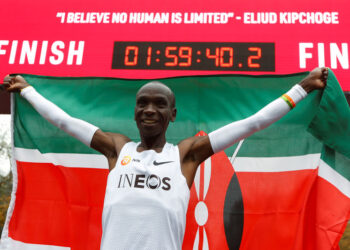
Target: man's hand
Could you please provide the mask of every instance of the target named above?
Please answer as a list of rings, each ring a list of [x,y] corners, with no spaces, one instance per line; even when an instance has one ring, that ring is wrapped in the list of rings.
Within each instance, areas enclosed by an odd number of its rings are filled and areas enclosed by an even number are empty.
[[[12,77],[8,75],[4,77],[4,83],[3,85],[8,92],[19,92],[26,87],[30,86],[22,76],[18,75]]]
[[[304,90],[308,93],[316,89],[324,89],[326,85],[328,76],[328,68],[324,67],[322,68],[316,68],[312,71],[310,72],[308,76],[303,79],[299,84]]]

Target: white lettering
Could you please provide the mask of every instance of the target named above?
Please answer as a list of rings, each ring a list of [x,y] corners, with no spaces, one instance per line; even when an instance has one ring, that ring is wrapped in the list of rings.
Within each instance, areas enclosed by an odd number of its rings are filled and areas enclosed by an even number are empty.
[[[62,62],[64,58],[64,54],[62,50],[63,50],[65,46],[64,42],[60,41],[56,41],[52,44],[51,49],[52,54],[56,55],[57,57],[56,59],[55,56],[50,56],[49,59],[50,63],[54,65],[58,65],[58,64],[62,63]]]
[[[41,51],[40,57],[39,64],[45,64],[46,55],[47,53],[48,41],[43,41]]]
[[[338,12],[333,12],[332,11],[331,16],[332,23],[337,24],[339,24],[338,16]]]
[[[68,57],[67,62],[68,65],[72,65],[73,63],[73,57],[76,56],[76,65],[81,65],[82,63],[83,54],[84,50],[84,41],[80,41],[78,45],[78,49],[75,49],[75,41],[71,41],[69,47]]]
[[[6,54],[6,50],[3,50],[1,47],[1,46],[5,45],[5,46],[9,44],[9,41],[7,40],[0,40],[0,51],[0,55],[5,55]]]
[[[127,13],[123,12],[124,13],[113,13],[112,16],[112,23],[126,23],[127,21]]]
[[[83,23],[81,24],[90,23],[109,23],[110,21],[110,13],[108,12],[100,12],[102,13],[96,12],[72,12],[68,12],[67,15],[67,23]]]
[[[306,68],[306,59],[311,58],[312,58],[312,54],[310,53],[306,53],[306,49],[309,48],[313,48],[313,43],[299,43],[299,62],[300,68]]]
[[[281,24],[288,23],[287,14],[289,13],[280,13],[280,22]]]
[[[74,13],[70,12],[67,13],[67,18],[66,23],[73,23],[74,19]]]
[[[172,13],[171,19],[171,23],[175,23],[177,24],[181,23],[182,19],[182,13]]]
[[[15,39],[12,43],[10,55],[9,62],[9,64],[14,64],[15,60],[15,58],[17,50],[18,41],[16,40]]]
[[[331,43],[330,45],[331,63],[331,68],[336,69],[337,69],[337,59],[341,65],[343,69],[349,69],[349,62],[348,49],[348,45],[347,43],[343,43],[341,44],[342,48],[340,52],[340,50],[336,43]]]
[[[338,12],[280,12],[279,15],[280,23],[283,24],[293,24],[297,23],[304,24],[339,24],[338,16]]]
[[[227,13],[198,13],[192,12],[194,13],[184,13],[184,23],[187,24],[224,24],[228,23],[229,19],[229,18],[233,18],[234,14],[233,12]]]
[[[9,64],[25,64],[34,65],[32,64],[43,65],[48,63],[50,64],[57,65],[63,63],[65,58],[67,58],[66,61],[67,65],[82,65],[84,52],[85,41],[69,41],[69,45],[62,41],[53,41],[51,42],[46,40],[42,41],[32,40],[34,41],[23,40],[25,41],[12,40],[14,41],[6,40],[0,40],[0,56],[3,55],[9,54]],[[5,46],[10,46],[6,49]]]
[[[145,23],[158,24],[158,23],[162,24],[165,23],[169,23],[169,13],[130,13],[129,18],[129,23],[136,23],[140,24]]]
[[[57,18],[61,18],[60,22],[63,23],[64,23],[65,17],[65,13],[63,12],[58,12],[56,15]]]
[[[277,23],[277,14],[273,12],[261,12],[255,13],[249,12],[245,12],[243,18],[244,23],[247,24],[273,24]]]
[[[318,43],[318,65],[319,67],[323,67],[325,66],[325,62],[324,43]]]
[[[25,59],[26,57],[29,64],[34,64],[35,60],[36,51],[37,49],[38,41],[34,41],[32,42],[32,46],[30,46],[30,42],[26,40],[24,42],[23,40],[22,46],[20,60],[19,64],[23,64],[25,63]]]
[[[349,69],[349,59],[348,43],[341,43],[341,49],[338,43],[317,43],[317,51],[313,50],[313,51],[306,52],[306,50],[314,48],[314,43],[299,43],[299,50],[300,68],[306,68],[306,59],[310,59],[313,58],[313,54],[317,53],[318,62],[318,66],[321,67],[328,65],[333,69],[338,69],[338,62],[342,69]],[[328,62],[327,63],[326,58],[330,58]]]

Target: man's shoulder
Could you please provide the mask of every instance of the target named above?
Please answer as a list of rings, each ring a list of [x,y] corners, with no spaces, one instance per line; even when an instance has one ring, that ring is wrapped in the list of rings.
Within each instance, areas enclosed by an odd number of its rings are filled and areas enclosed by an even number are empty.
[[[200,137],[194,136],[190,137],[189,137],[182,140],[176,145],[178,146],[187,146],[192,144]]]
[[[124,142],[130,142],[131,140],[130,138],[124,135],[119,133],[109,132],[105,132],[106,134],[107,135],[112,138],[114,139],[112,140],[117,140],[121,142],[123,141]]]
[[[106,136],[110,138],[111,138],[112,141],[116,148],[117,154],[121,153],[120,152],[120,151],[126,143],[131,142],[131,139],[128,137],[124,135],[119,133],[109,132],[105,132]]]
[[[191,149],[198,139],[200,137],[194,136],[192,137],[191,137],[181,140],[177,145],[181,153],[186,155]]]

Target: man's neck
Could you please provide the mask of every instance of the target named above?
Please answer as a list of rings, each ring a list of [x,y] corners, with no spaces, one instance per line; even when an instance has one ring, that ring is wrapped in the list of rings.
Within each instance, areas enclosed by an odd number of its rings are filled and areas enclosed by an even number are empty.
[[[166,140],[165,136],[158,136],[154,137],[141,137],[141,143],[138,147],[138,151],[141,152],[145,150],[154,150],[159,153],[160,152],[161,152],[166,142]]]

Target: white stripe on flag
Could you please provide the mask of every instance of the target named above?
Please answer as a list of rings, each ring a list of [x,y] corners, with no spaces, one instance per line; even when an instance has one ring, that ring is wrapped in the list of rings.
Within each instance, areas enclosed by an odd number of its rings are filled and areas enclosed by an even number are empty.
[[[6,238],[5,240],[1,240],[1,243],[0,250],[69,250],[72,248],[68,247],[54,246],[50,245],[34,244],[26,243],[14,240],[10,238]]]
[[[36,149],[30,149],[18,148],[16,147],[14,151],[16,161],[28,162],[43,163],[52,163],[55,165],[59,165],[67,167],[85,168],[108,169],[108,164],[107,160],[103,155],[91,154],[80,154],[58,153],[46,153],[42,154]]]
[[[280,172],[301,170],[310,169],[316,169],[318,165],[320,158],[320,154],[319,153],[315,154],[310,154],[298,156],[278,157],[236,157],[235,161],[234,166],[235,171],[240,172]]]
[[[350,199],[350,183],[347,179],[337,172],[331,167],[321,159],[320,158],[319,170],[318,175],[333,185],[341,192]]]

